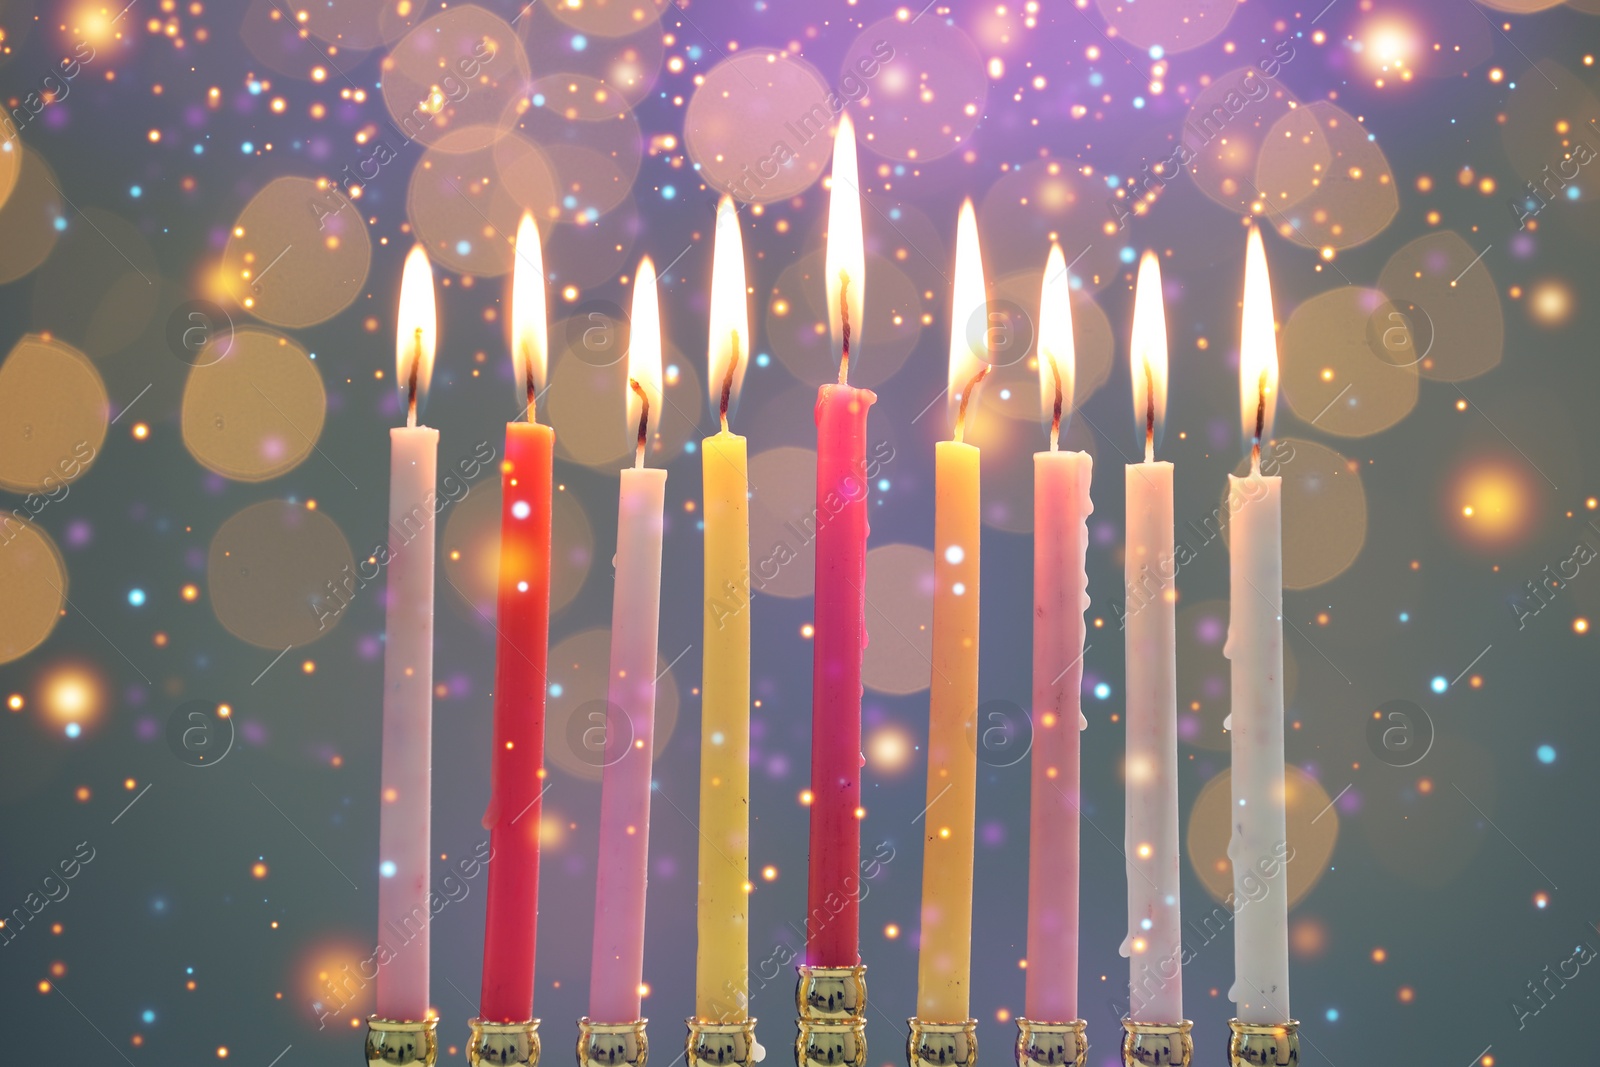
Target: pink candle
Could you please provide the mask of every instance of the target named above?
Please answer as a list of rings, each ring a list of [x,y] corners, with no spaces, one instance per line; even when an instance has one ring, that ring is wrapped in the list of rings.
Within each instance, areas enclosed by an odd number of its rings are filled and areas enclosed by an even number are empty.
[[[812,754],[806,962],[814,966],[843,967],[859,964],[858,919],[860,840],[862,658],[865,646],[865,564],[868,529],[865,463],[867,412],[876,394],[847,385],[851,323],[860,324],[864,259],[853,133],[848,118],[842,116],[835,147],[825,279],[831,321],[843,354],[838,382],[820,387],[815,412],[818,434],[816,508]]]
[[[1025,1000],[1025,1017],[1034,1022],[1062,1023],[1078,1019],[1080,732],[1086,725],[1080,706],[1085,611],[1088,605],[1086,555],[1092,460],[1086,453],[1058,451],[1059,431],[1072,403],[1074,359],[1068,275],[1060,248],[1052,246],[1046,265],[1039,320],[1039,355],[1042,402],[1050,428],[1050,451],[1035,453],[1033,692],[1034,741],[1031,755],[1030,828]]]
[[[622,471],[620,494],[598,857],[589,1018],[599,1023],[625,1023],[640,1020],[653,744],[653,726],[657,664],[665,471],[643,467],[645,451],[659,417],[662,399],[660,326],[654,267],[647,257],[640,264],[634,287],[629,365],[629,424],[638,432],[635,467]]]
[[[429,1011],[429,888],[431,785],[431,726],[435,511],[433,506],[438,430],[416,425],[419,400],[428,383],[436,338],[436,319],[431,268],[419,246],[408,255],[403,274],[397,340],[397,378],[407,397],[408,426],[391,430],[391,462],[385,634],[379,861],[379,941],[393,953],[377,971],[375,1012],[379,1018],[394,1021],[422,1021]]]

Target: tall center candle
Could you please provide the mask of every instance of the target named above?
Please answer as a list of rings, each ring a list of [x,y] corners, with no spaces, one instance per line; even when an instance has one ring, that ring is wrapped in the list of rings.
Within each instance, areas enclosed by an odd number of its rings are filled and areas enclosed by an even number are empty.
[[[980,505],[979,450],[962,440],[978,389],[989,368],[985,333],[969,338],[970,323],[988,323],[986,291],[974,209],[970,201],[963,203],[958,220],[949,359],[949,397],[954,416],[954,438],[935,445],[935,564],[926,805],[923,812],[924,855],[916,1018],[926,1023],[962,1023],[969,1019],[974,841],[979,644]]]
[[[409,252],[403,272],[397,338],[397,377],[407,405],[407,426],[391,430],[388,579],[385,606],[385,638],[379,851],[379,941],[390,946],[393,958],[377,970],[375,1012],[381,1020],[421,1022],[429,1012],[431,732],[437,430],[417,425],[418,408],[429,381],[438,328],[430,266],[420,245]]]
[[[833,339],[842,351],[838,381],[820,386],[815,411],[818,434],[817,458],[810,812],[805,962],[816,967],[852,967],[859,963],[862,661],[865,645],[865,566],[868,531],[868,491],[864,480],[867,414],[876,394],[848,385],[852,327],[859,328],[862,314],[865,265],[854,134],[848,115],[842,115],[835,143],[824,276]]]
[[[649,823],[666,471],[643,466],[647,447],[653,438],[662,403],[661,332],[655,270],[648,256],[640,263],[633,290],[629,360],[629,427],[637,432],[635,465],[621,472],[610,657],[589,1010],[589,1020],[600,1023],[630,1023],[641,1018]]]
[[[726,195],[718,206],[715,227],[709,337],[709,388],[720,415],[721,431],[705,439],[702,446],[704,547],[703,661],[695,1013],[702,1022],[736,1023],[748,1019],[748,863],[749,841],[750,600],[747,448],[745,438],[728,431],[729,414],[746,368],[749,330],[744,262],[737,209]]]
[[[1086,554],[1092,460],[1088,453],[1059,451],[1059,436],[1073,401],[1074,353],[1068,272],[1061,249],[1053,244],[1047,260],[1038,323],[1038,355],[1042,409],[1050,430],[1050,449],[1034,454],[1033,746],[1031,751],[1028,898],[1026,937],[1025,1017],[1032,1022],[1063,1023],[1078,1019],[1080,787],[1080,731],[1087,726],[1080,707],[1087,596]]]
[[[1287,839],[1284,782],[1284,718],[1282,604],[1281,478],[1261,474],[1261,445],[1271,439],[1278,375],[1274,317],[1266,260],[1259,231],[1252,229],[1248,238],[1240,347],[1241,411],[1245,436],[1251,446],[1251,469],[1245,478],[1229,477],[1230,543],[1230,623],[1224,651],[1231,664],[1232,827],[1228,852],[1234,877],[1235,979],[1229,994],[1241,1023],[1266,1024],[1289,1022]]]
[[[1125,852],[1129,931],[1120,951],[1129,959],[1129,1019],[1139,1022],[1171,1024],[1183,1020],[1177,749],[1173,486],[1173,464],[1153,459],[1165,414],[1168,352],[1158,259],[1148,250],[1141,261],[1137,278],[1130,364],[1135,418],[1144,438],[1145,459],[1126,468],[1125,638],[1126,652]]]
[[[545,378],[547,361],[545,281],[537,225],[525,214],[518,229],[512,293],[512,347],[514,379],[525,402],[524,419],[507,424],[503,465],[496,627],[497,636],[490,802],[484,816],[493,858],[488,871],[480,1017],[491,1023],[531,1020],[535,970],[549,617],[552,511],[553,430],[537,423],[535,400]]]

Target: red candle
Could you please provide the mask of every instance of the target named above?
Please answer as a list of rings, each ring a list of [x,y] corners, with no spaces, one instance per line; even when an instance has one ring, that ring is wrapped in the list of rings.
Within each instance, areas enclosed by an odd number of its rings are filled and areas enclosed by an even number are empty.
[[[545,326],[544,283],[537,229],[526,215],[518,233],[513,299],[513,358],[519,385],[526,390],[526,420],[507,424],[502,479],[501,539],[497,599],[497,642],[490,802],[483,821],[490,834],[492,860],[489,864],[480,1017],[486,1022],[521,1022],[532,1018],[536,932],[550,585],[553,430],[535,422],[535,394],[545,372]]]
[[[834,153],[825,272],[831,323],[842,353],[839,381],[820,387],[815,413],[818,431],[815,555],[813,709],[809,865],[806,961],[814,967],[844,967],[859,964],[858,921],[860,839],[862,658],[865,645],[865,563],[868,526],[865,462],[867,412],[876,394],[847,384],[851,324],[861,320],[864,251],[853,133],[848,117],[842,116]]]

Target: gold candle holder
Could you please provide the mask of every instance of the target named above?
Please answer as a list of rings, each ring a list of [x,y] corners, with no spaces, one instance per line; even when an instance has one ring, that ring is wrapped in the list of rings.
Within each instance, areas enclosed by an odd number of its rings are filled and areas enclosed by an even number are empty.
[[[908,1020],[909,1028],[906,1049],[907,1067],[974,1067],[977,1056],[976,1018],[950,1023],[925,1021],[913,1016]]]
[[[467,1059],[471,1067],[486,1065],[493,1067],[538,1067],[541,1051],[541,1043],[538,1031],[539,1019],[516,1022],[488,1022],[475,1018],[469,1021],[470,1034],[467,1049]]]
[[[1088,1044],[1086,1036],[1086,1020],[1078,1019],[1058,1023],[1017,1018],[1018,1034],[1015,1049],[1015,1057],[1018,1067],[1086,1067]]]
[[[577,1047],[577,1060],[580,1067],[646,1067],[648,1053],[647,1020],[643,1019],[622,1023],[599,1023],[585,1017],[579,1020],[579,1037]]]
[[[1181,1020],[1175,1023],[1158,1023],[1142,1022],[1123,1018],[1122,1060],[1125,1067],[1189,1067],[1193,1054],[1192,1023],[1188,1020]]]
[[[1235,1018],[1229,1020],[1230,1034],[1228,1049],[1230,1067],[1296,1067],[1299,1062],[1298,1021],[1292,1020],[1275,1024],[1257,1024],[1245,1023]]]
[[[867,1044],[865,1034],[865,1012],[867,997],[864,964],[842,967],[800,966],[796,997],[798,1012],[795,1056],[797,1067],[867,1067]]]
[[[754,1018],[731,1022],[711,1022],[692,1017],[687,1020],[686,1058],[688,1067],[751,1067],[759,1058],[761,1048],[756,1039]]]
[[[365,1046],[366,1063],[381,1064],[387,1067],[435,1067],[437,1059],[437,1019],[431,1017],[420,1021],[390,1020],[372,1016],[368,1018]]]

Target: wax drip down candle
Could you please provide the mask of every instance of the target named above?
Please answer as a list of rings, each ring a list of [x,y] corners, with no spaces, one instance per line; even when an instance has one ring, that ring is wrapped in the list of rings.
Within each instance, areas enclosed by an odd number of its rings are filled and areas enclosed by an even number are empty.
[[[1129,1020],[1170,1025],[1183,1019],[1177,735],[1176,605],[1172,463],[1154,459],[1166,413],[1168,348],[1158,258],[1147,250],[1138,268],[1130,352],[1134,420],[1144,448],[1144,460],[1126,467],[1126,525],[1124,630],[1126,651],[1125,853],[1129,929],[1120,951],[1129,961]]]
[[[1080,708],[1087,597],[1086,555],[1092,459],[1085,451],[1060,451],[1059,438],[1072,410],[1075,366],[1070,281],[1063,253],[1054,243],[1048,254],[1041,291],[1037,354],[1042,412],[1049,434],[1049,450],[1034,454],[1034,565],[1032,701],[1034,736],[1031,751],[1027,926],[1026,930],[1025,1019],[1032,1026],[1078,1020],[1080,785],[1080,731],[1088,726]]]
[[[664,511],[665,470],[646,467],[643,461],[659,420],[662,403],[662,342],[655,269],[647,256],[640,264],[634,281],[628,366],[628,427],[636,436],[635,464],[621,472],[605,741],[591,973],[589,1020],[598,1024],[628,1024],[640,1020],[647,880]]]
[[[386,598],[379,846],[379,943],[388,946],[392,957],[377,971],[375,1011],[380,1020],[416,1023],[429,1017],[429,904],[434,563],[436,535],[434,506],[438,431],[418,424],[418,412],[429,383],[437,337],[437,319],[431,265],[419,245],[407,255],[402,278],[396,342],[397,376],[406,408],[406,426],[391,430],[389,545]]]
[[[1224,652],[1231,664],[1231,709],[1227,725],[1231,733],[1232,826],[1228,854],[1233,866],[1235,910],[1235,978],[1229,996],[1236,1006],[1238,1021],[1247,1024],[1282,1024],[1290,1022],[1287,917],[1287,866],[1278,861],[1286,847],[1282,594],[1281,477],[1261,474],[1261,446],[1271,438],[1278,380],[1275,322],[1266,260],[1260,232],[1252,227],[1247,244],[1240,344],[1240,395],[1243,436],[1250,450],[1250,471],[1245,477],[1229,477],[1230,541],[1230,621]]]

